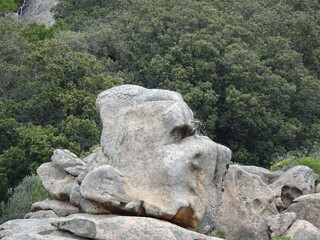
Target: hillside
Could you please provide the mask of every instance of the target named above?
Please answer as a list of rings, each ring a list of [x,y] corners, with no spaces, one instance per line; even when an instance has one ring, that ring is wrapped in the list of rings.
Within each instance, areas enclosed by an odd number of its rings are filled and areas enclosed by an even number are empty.
[[[233,152],[233,161],[238,163],[269,167],[271,162],[288,155],[302,157],[308,156],[319,159],[320,113],[320,50],[319,1],[289,0],[274,1],[262,0],[221,1],[217,0],[116,0],[112,1],[86,0],[60,0],[57,6],[53,8],[56,23],[47,29],[44,25],[33,24],[26,26],[5,16],[8,11],[15,11],[15,8],[0,5],[0,117],[0,200],[6,200],[7,189],[14,187],[27,175],[33,173],[38,166],[50,160],[53,150],[57,148],[68,149],[80,156],[86,156],[99,141],[101,123],[94,109],[94,102],[98,93],[108,88],[126,83],[151,88],[161,88],[179,92],[203,124],[202,132],[213,140],[229,147]]]

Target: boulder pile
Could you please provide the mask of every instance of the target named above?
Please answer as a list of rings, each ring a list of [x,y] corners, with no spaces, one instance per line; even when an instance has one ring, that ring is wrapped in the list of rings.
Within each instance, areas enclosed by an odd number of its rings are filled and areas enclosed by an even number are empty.
[[[286,172],[271,172],[266,169],[250,166],[229,165],[231,158],[231,151],[226,147],[214,142],[207,137],[198,135],[198,123],[194,118],[193,113],[178,93],[164,90],[147,89],[131,85],[124,85],[104,91],[100,94],[95,102],[103,124],[100,146],[85,158],[81,159],[67,150],[58,149],[54,151],[51,161],[40,166],[37,172],[44,186],[51,194],[51,198],[33,204],[30,212],[22,219],[8,221],[0,226],[0,240],[27,239],[45,240],[86,239],[112,240],[117,239],[135,240],[142,239],[154,239],[217,240],[217,232],[231,240],[265,240],[284,235],[289,236],[296,240],[320,240],[320,193],[317,193],[316,181],[318,177],[309,167],[297,166]]]

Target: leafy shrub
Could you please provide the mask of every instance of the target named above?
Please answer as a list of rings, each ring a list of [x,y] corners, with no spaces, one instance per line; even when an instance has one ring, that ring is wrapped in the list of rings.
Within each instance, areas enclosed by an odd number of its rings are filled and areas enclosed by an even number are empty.
[[[59,33],[60,31],[64,31],[68,29],[67,25],[61,20],[58,20],[54,25],[48,28],[43,24],[32,23],[30,26],[22,31],[22,35],[30,42],[34,42],[47,39],[51,39],[53,38],[55,34]]]
[[[220,229],[219,228],[216,232],[216,235],[217,237],[225,239],[226,237],[226,232],[224,230]]]
[[[14,11],[18,8],[17,4],[16,4],[11,0],[1,0],[0,3],[0,15],[2,11],[3,12]]]
[[[270,240],[292,240],[292,238],[285,236],[280,236],[278,237],[274,237]]]
[[[316,174],[320,175],[320,158],[306,157],[300,157],[292,156],[294,157],[290,157],[286,158],[279,162],[275,162],[271,164],[270,169],[272,171],[279,170],[283,170],[285,171],[292,167],[299,165],[302,165],[307,166],[313,170]]]
[[[0,203],[0,214],[1,212],[0,220],[0,224],[7,221],[12,219],[23,218],[25,214],[29,212],[31,207],[32,203],[43,200],[48,197],[49,197],[49,193],[44,189],[38,176],[34,175],[30,176],[26,176],[20,184],[14,189],[8,189],[8,195],[10,195],[9,199],[7,203],[3,202]]]

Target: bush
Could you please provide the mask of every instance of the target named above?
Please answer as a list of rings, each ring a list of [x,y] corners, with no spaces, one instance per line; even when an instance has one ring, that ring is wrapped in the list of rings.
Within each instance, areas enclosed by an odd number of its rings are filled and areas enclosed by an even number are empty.
[[[278,237],[274,237],[270,240],[292,240],[292,238],[285,236],[280,236]]]
[[[283,159],[282,161],[271,163],[270,170],[273,171],[277,170],[281,170],[285,171],[295,166],[300,165],[308,166],[310,168],[317,174],[320,176],[320,158],[306,157],[299,157],[293,156]]]
[[[26,176],[20,184],[14,189],[9,189],[8,191],[9,199],[7,203],[3,202],[0,203],[0,214],[1,212],[0,220],[0,224],[12,219],[23,218],[25,214],[29,212],[31,206],[34,202],[41,201],[48,197],[49,197],[49,193],[44,189],[38,176],[34,175],[30,176]]]
[[[216,232],[216,236],[220,238],[225,239],[226,237],[226,232],[224,230],[220,229],[219,228]]]
[[[1,0],[0,3],[0,15],[2,11],[3,12],[14,11],[18,8],[17,4],[16,4],[11,0]]]

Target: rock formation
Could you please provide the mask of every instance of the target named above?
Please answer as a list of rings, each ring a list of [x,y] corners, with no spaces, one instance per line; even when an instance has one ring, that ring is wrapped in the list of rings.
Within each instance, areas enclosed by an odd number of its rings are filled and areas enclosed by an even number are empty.
[[[51,198],[33,204],[25,219],[12,220],[0,225],[0,239],[8,240],[19,239],[35,239],[39,240],[50,239],[62,240],[71,239],[123,239],[127,240],[150,239],[190,239],[215,240],[217,232],[224,232],[227,240],[268,240],[273,237],[288,236],[295,240],[320,240],[320,197],[316,183],[319,177],[307,166],[297,166],[285,172],[272,172],[261,167],[229,165],[231,150],[197,133],[193,113],[178,93],[162,90],[151,90],[131,85],[125,85],[110,89],[99,94],[96,103],[103,125],[100,146],[84,159],[79,158],[68,150],[55,149],[50,163],[45,163],[38,168],[37,172],[44,186],[51,193]],[[196,228],[197,232],[189,229]]]
[[[36,239],[51,239],[52,232],[59,232],[61,240],[71,235],[87,239],[182,239],[216,239],[183,228],[195,228],[197,223],[204,215],[210,196],[214,195],[213,186],[220,186],[232,153],[228,148],[214,142],[207,137],[196,135],[193,113],[178,93],[162,90],[151,90],[131,85],[125,85],[107,90],[99,95],[96,102],[103,126],[101,140],[101,146],[85,159],[81,159],[67,150],[55,150],[49,163],[45,163],[38,168],[37,172],[44,186],[51,194],[52,198],[33,204],[31,208],[33,212],[26,215],[26,220],[9,221],[3,225],[1,233],[6,239],[27,238],[32,236]],[[27,230],[22,226],[37,222],[37,218],[42,219],[43,228]],[[68,231],[68,236],[60,233]],[[43,234],[46,230],[49,234]],[[15,230],[20,228],[24,231]]]

